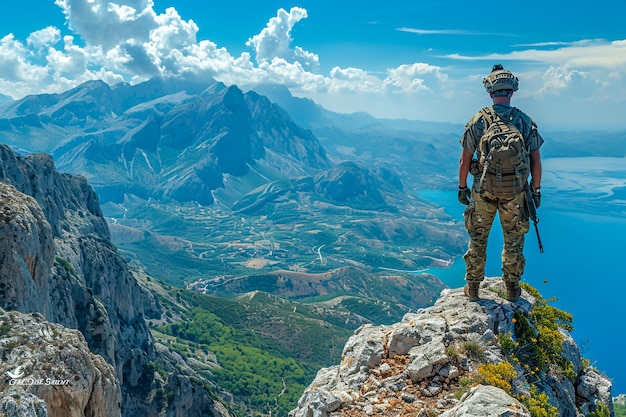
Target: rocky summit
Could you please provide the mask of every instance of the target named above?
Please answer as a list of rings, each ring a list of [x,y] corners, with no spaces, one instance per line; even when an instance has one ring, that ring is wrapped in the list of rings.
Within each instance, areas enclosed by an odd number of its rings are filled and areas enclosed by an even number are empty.
[[[345,345],[340,364],[320,370],[299,401],[298,407],[290,412],[290,417],[356,416],[368,415],[389,416],[529,416],[546,415],[564,417],[590,415],[612,415],[611,382],[582,359],[578,348],[568,331],[571,316],[550,306],[535,289],[526,285],[521,299],[515,303],[504,300],[505,288],[501,279],[488,279],[482,285],[479,301],[469,301],[463,294],[462,289],[444,290],[434,305],[406,315],[401,322],[390,326],[362,325]]]

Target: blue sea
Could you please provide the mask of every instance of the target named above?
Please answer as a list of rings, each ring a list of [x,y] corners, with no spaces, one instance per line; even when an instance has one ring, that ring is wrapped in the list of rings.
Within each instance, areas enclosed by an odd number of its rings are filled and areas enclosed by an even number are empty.
[[[613,381],[613,395],[626,392],[626,360],[623,352],[626,344],[626,275],[624,268],[626,241],[626,202],[619,200],[619,192],[614,194],[610,190],[623,188],[626,183],[626,158],[558,158],[544,161],[544,181],[542,185],[542,206],[538,209],[540,231],[545,253],[539,253],[534,227],[526,234],[525,254],[527,261],[523,280],[538,289],[544,298],[558,298],[551,304],[572,314],[574,329],[572,333],[584,357]],[[418,191],[420,196],[441,206],[453,217],[461,222],[464,207],[456,200],[456,191]],[[502,248],[502,234],[496,218],[489,241],[486,273],[488,277],[501,276],[500,255]],[[450,269],[433,269],[429,271],[453,288],[464,286],[464,262],[459,256]]]

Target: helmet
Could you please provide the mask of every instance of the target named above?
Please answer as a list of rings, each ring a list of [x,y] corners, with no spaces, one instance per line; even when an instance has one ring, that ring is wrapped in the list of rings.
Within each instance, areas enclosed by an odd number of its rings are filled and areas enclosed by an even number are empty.
[[[493,66],[492,71],[488,76],[483,79],[483,83],[488,94],[490,94],[497,91],[506,90],[518,91],[518,78],[514,76],[511,72],[503,68],[502,64],[497,64]]]

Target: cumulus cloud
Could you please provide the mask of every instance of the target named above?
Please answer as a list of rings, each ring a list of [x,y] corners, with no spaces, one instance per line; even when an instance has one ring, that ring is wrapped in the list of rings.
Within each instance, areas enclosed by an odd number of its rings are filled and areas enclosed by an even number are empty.
[[[443,74],[440,67],[431,65],[424,63],[417,63],[410,65],[405,64],[393,69],[388,70],[388,77],[384,80],[383,85],[385,90],[399,92],[417,92],[432,91],[433,87],[439,87],[440,83],[447,81],[447,76]]]
[[[334,67],[330,73],[329,89],[338,92],[346,92],[350,91],[355,92],[364,92],[368,93],[381,91],[381,80],[364,70],[356,68],[346,68]]]
[[[110,57],[115,58],[115,69],[132,75],[147,76],[162,76],[179,72],[178,61],[171,57],[184,56],[184,49],[196,43],[197,26],[192,20],[186,21],[181,18],[175,9],[169,7],[164,14],[157,15],[153,8],[154,4],[152,0],[123,0],[124,4],[116,3],[105,0],[56,0],[56,4],[60,7],[65,15],[70,29],[80,36],[88,47],[97,47],[108,52]]]
[[[6,79],[15,79],[29,75],[33,92],[47,92],[72,87],[71,80],[75,80],[75,84],[97,77],[102,77],[108,82],[112,80],[138,82],[154,76],[170,76],[190,72],[213,77],[228,84],[250,85],[263,82],[279,83],[303,92],[344,91],[384,91],[384,81],[364,70],[334,68],[328,76],[319,75],[319,59],[317,55],[293,44],[292,31],[296,24],[307,17],[307,10],[295,6],[289,10],[279,9],[260,32],[248,40],[247,45],[252,49],[254,56],[246,52],[236,57],[209,40],[197,41],[198,26],[191,20],[183,20],[175,9],[169,8],[162,14],[155,14],[153,0],[120,0],[116,3],[105,0],[55,0],[65,15],[69,29],[85,43],[81,46],[74,36],[66,36],[62,39],[58,28],[50,27],[32,34],[25,45],[11,37],[6,39],[1,49],[9,59],[2,60],[6,68],[0,75]],[[30,61],[34,53],[46,53],[46,63],[34,64]],[[24,95],[25,90],[7,89],[14,96]]]
[[[0,40],[0,90],[13,97],[19,97],[30,93],[33,86],[33,81],[45,80],[48,76],[48,70],[46,67],[31,63],[29,59],[30,54],[28,49],[20,42],[16,40],[11,33]]]
[[[584,82],[584,80],[590,76],[591,74],[576,70],[569,70],[563,67],[554,67],[552,66],[547,69],[543,75],[543,86],[538,92],[550,95],[557,95],[559,91],[572,87],[572,84]]]
[[[34,32],[29,35],[27,39],[27,46],[31,48],[35,51],[41,51],[44,49],[54,45],[61,40],[61,33],[59,29],[55,27],[49,26],[47,28]]]
[[[246,44],[254,49],[256,53],[256,61],[260,64],[272,62],[276,58],[281,58],[288,62],[297,62],[305,69],[310,72],[316,72],[319,68],[319,59],[317,55],[306,51],[300,47],[290,48],[293,40],[291,35],[294,25],[303,19],[308,17],[306,9],[297,7],[292,7],[289,12],[283,9],[279,9],[276,17],[271,18],[264,29],[258,34],[249,39]]]
[[[295,24],[308,16],[305,9],[294,7],[288,12],[281,8],[259,34],[249,39],[248,45],[254,50],[256,63],[247,51],[236,57],[209,40],[197,41],[198,26],[191,20],[184,20],[173,7],[160,14],[156,14],[152,0],[120,0],[112,2],[107,0],[55,0],[66,18],[68,28],[73,34],[62,37],[59,28],[51,27],[32,33],[24,44],[9,34],[0,41],[0,90],[17,98],[29,93],[56,92],[70,88],[90,79],[99,78],[109,82],[141,82],[153,76],[173,76],[185,73],[202,74],[230,84],[250,84],[264,82],[275,82],[299,88],[303,91],[323,91],[329,88],[329,78],[317,74],[319,63],[318,56],[294,45],[291,33]]]
[[[83,39],[87,45],[100,45],[106,50],[125,44],[131,40],[140,43],[148,41],[150,32],[158,27],[152,0],[120,0],[126,4],[120,4],[106,0],[56,0],[55,3],[59,6],[66,17],[69,28]]]

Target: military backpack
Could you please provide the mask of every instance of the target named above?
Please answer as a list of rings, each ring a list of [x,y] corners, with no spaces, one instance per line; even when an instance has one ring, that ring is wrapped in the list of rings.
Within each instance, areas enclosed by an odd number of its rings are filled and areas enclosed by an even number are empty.
[[[524,137],[516,126],[521,112],[513,107],[508,114],[500,115],[491,107],[486,107],[480,111],[484,119],[485,129],[480,139],[477,153],[478,159],[478,173],[480,177],[478,187],[479,191],[485,191],[499,198],[512,198],[523,190],[530,173],[530,160]]]

